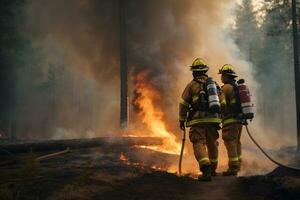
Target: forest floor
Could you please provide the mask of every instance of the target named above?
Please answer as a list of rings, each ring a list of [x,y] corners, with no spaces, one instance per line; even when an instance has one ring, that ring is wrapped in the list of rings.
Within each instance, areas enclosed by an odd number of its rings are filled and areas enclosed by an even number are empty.
[[[224,177],[220,175],[214,177],[212,182],[207,183],[197,181],[194,175],[189,174],[179,178],[175,173],[169,173],[163,170],[164,166],[154,166],[152,159],[160,159],[160,163],[167,163],[174,159],[179,159],[175,156],[161,153],[146,149],[138,149],[135,147],[124,149],[104,149],[98,148],[93,148],[77,150],[71,150],[69,153],[46,160],[37,162],[33,159],[39,154],[34,154],[18,155],[18,161],[12,164],[0,167],[0,200],[23,199],[76,200],[102,199],[109,200],[117,200],[121,199],[128,200],[150,199],[161,200],[175,200],[179,199],[194,200],[208,199],[217,200],[244,200],[257,199],[276,200],[287,199],[291,200],[300,198],[300,173],[285,170],[281,168],[275,169],[272,173],[262,176],[238,177]],[[10,159],[6,156],[0,156],[1,163]]]

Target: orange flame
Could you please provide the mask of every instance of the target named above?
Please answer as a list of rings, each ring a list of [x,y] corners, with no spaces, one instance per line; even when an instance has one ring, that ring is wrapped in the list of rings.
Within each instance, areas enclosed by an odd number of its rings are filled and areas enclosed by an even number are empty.
[[[163,120],[164,114],[158,106],[154,105],[154,101],[158,101],[162,98],[160,94],[150,83],[146,83],[145,78],[145,73],[141,73],[135,77],[136,85],[136,93],[138,94],[138,98],[135,99],[134,104],[140,108],[139,116],[141,117],[142,121],[147,127],[151,133],[151,136],[156,137],[161,137],[166,139],[163,145],[159,147],[155,147],[154,150],[161,151],[167,153],[175,154],[179,154],[180,150],[180,145],[175,141],[176,139],[175,135],[169,132],[166,127],[165,123]]]
[[[128,159],[122,151],[119,158],[121,161],[128,161]]]

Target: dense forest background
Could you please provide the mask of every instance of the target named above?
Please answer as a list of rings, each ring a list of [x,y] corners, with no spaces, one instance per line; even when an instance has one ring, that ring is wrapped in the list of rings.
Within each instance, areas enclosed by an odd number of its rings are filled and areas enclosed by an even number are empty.
[[[20,31],[23,27],[25,18],[24,7],[26,0],[2,0],[0,6],[0,90],[1,94],[0,103],[0,129],[7,137],[16,138],[38,138],[39,133],[43,132],[43,138],[50,138],[60,131],[71,130],[75,132],[81,132],[85,135],[96,133],[98,126],[97,117],[102,108],[98,108],[96,102],[103,100],[101,93],[95,93],[95,85],[92,81],[72,72],[60,61],[47,63],[47,68],[40,68],[42,58],[38,49],[34,47],[30,39],[26,38]],[[291,12],[291,2],[287,0],[265,0],[264,5],[260,10],[254,11],[251,0],[243,0],[236,10],[236,21],[232,31],[232,35],[243,57],[252,64],[254,77],[259,86],[256,92],[257,98],[257,109],[261,116],[265,130],[271,128],[280,133],[296,131],[294,85],[293,58]]]
[[[252,63],[254,71],[254,77],[260,86],[256,92],[257,104],[257,112],[261,114],[261,122],[265,131],[270,131],[282,134],[289,132],[296,133],[296,115],[295,96],[293,46],[292,23],[291,0],[265,0],[263,5],[260,10],[254,11],[251,0],[243,0],[236,12],[236,23],[233,32],[234,39],[240,50],[243,57]],[[299,22],[300,17],[297,17]]]

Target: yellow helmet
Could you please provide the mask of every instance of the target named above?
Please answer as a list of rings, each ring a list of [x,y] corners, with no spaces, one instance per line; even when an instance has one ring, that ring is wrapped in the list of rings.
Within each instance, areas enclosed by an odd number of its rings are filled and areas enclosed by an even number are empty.
[[[199,58],[196,58],[193,63],[190,67],[190,70],[193,71],[203,72],[207,72],[209,68],[203,59]]]
[[[229,64],[225,64],[219,71],[219,75],[220,74],[228,75],[233,77],[237,77],[236,72],[234,70],[233,66]]]

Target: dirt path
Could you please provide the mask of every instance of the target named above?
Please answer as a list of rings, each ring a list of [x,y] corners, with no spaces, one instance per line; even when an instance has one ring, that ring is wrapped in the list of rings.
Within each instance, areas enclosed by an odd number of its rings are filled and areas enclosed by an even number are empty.
[[[230,177],[216,176],[218,177],[214,177],[213,181],[208,183],[199,182],[193,187],[190,190],[187,194],[186,199],[189,200],[197,200],[195,199],[202,200],[212,199],[217,200],[229,200],[234,198],[240,196],[236,191],[239,190],[235,187],[237,187],[237,178],[235,177]]]
[[[96,195],[97,198],[102,199],[110,199],[114,200],[121,199],[125,200],[129,199],[142,200],[158,199],[163,200],[168,200],[170,199],[175,200],[179,200],[183,199],[188,200],[232,200],[236,199],[241,200],[248,200],[248,198],[242,198],[243,194],[239,191],[238,184],[238,179],[235,177],[228,177],[218,176],[213,178],[215,179],[211,182],[200,182],[190,177],[180,177],[180,178],[175,175],[162,172],[154,172],[149,174],[148,174],[126,181],[118,186],[113,188],[113,190],[108,191],[100,195]]]

